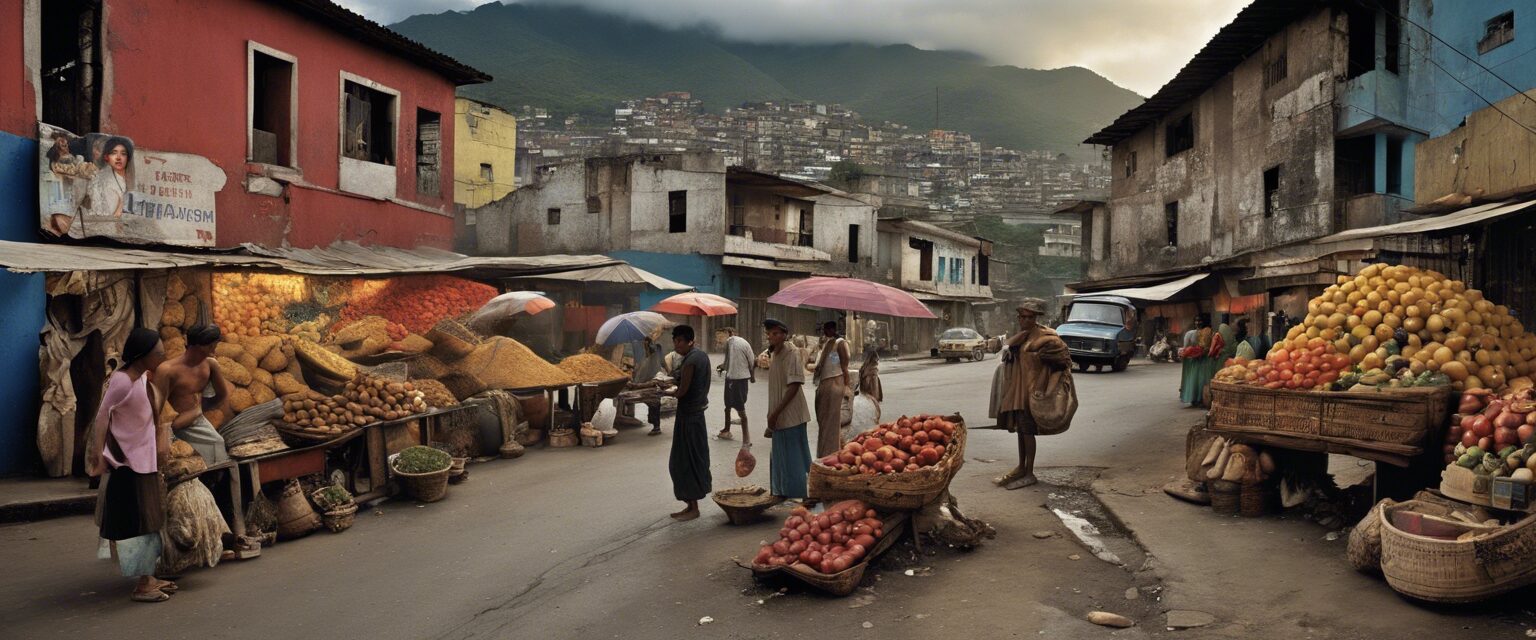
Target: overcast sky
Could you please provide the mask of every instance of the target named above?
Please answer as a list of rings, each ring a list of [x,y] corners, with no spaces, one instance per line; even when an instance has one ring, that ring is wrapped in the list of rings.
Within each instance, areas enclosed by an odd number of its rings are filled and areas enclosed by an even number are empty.
[[[1076,65],[1091,69],[1146,97],[1168,80],[1221,26],[1230,21],[1248,0],[539,0],[592,7],[664,25],[712,24],[731,38],[762,42],[805,42],[856,41],[880,44],[905,43],[928,49],[960,49],[979,54],[995,63],[1045,69]],[[386,25],[414,14],[470,9],[486,0],[337,0],[342,4]]]

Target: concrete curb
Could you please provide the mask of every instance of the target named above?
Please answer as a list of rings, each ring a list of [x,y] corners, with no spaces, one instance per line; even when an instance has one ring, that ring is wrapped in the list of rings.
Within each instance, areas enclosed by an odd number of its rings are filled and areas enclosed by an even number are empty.
[[[93,495],[77,496],[0,504],[0,524],[37,521],[70,516],[93,514],[97,497]]]

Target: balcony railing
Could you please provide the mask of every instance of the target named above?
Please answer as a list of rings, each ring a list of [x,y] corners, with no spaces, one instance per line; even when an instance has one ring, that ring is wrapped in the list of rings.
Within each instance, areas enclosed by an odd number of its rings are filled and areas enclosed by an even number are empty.
[[[731,224],[728,231],[730,235],[741,237],[748,237],[753,241],[767,243],[809,247],[813,246],[813,236],[809,234],[801,234],[777,228]]]

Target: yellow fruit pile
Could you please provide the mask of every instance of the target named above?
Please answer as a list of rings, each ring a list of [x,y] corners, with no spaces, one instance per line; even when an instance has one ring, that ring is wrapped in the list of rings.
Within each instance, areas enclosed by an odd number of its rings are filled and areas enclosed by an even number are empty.
[[[1450,378],[1457,389],[1501,388],[1507,380],[1529,375],[1536,363],[1536,336],[1525,333],[1523,325],[1510,314],[1508,308],[1485,299],[1481,292],[1439,273],[1410,267],[1372,264],[1353,277],[1340,275],[1338,282],[1308,303],[1308,314],[1302,324],[1293,327],[1273,351],[1307,349],[1315,338],[1329,343],[1335,352],[1347,354],[1351,362],[1364,370],[1380,368],[1398,349],[1415,374],[1425,371],[1440,371]]]
[[[283,320],[282,309],[287,305],[305,299],[305,287],[302,276],[282,274],[245,273],[222,273],[214,275],[214,320],[225,334],[247,337],[257,337],[267,333],[280,333],[273,324]]]

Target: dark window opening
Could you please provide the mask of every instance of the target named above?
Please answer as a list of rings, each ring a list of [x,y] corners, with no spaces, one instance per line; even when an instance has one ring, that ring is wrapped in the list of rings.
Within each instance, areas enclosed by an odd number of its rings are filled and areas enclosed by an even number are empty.
[[[1263,69],[1263,86],[1267,89],[1283,81],[1288,76],[1288,61],[1287,52],[1283,50],[1276,55],[1264,64]]]
[[[797,245],[804,247],[814,247],[814,226],[813,209],[801,208],[799,215],[799,224]]]
[[[1280,166],[1275,166],[1263,172],[1264,217],[1272,216],[1279,211],[1280,175]]]
[[[1510,42],[1514,39],[1514,12],[1510,11],[1497,16],[1485,23],[1485,33],[1477,46],[1479,54],[1483,54]]]
[[[1337,140],[1335,146],[1336,193],[1342,197],[1346,197],[1374,192],[1375,162],[1375,140],[1372,135],[1354,138]]]
[[[441,196],[441,118],[439,113],[419,108],[416,111],[416,153],[417,187],[418,193],[436,196]]]
[[[983,255],[978,258],[978,274],[979,284],[982,286],[989,286],[989,256]]]
[[[848,247],[848,262],[857,264],[860,260],[859,249],[859,243],[860,225],[856,224],[849,224]]]
[[[494,182],[494,173],[492,164],[486,163],[482,163],[479,165],[480,169],[480,179],[487,182]]]
[[[1165,217],[1167,246],[1174,247],[1178,246],[1179,203],[1176,201],[1165,204]]]
[[[253,51],[251,85],[251,140],[250,159],[255,162],[273,165],[293,166],[291,147],[294,63],[257,51]]]
[[[1387,141],[1386,158],[1386,193],[1402,195],[1403,191],[1403,162],[1404,144],[1403,140],[1389,137]]]
[[[915,238],[909,238],[909,247],[919,250],[919,280],[926,281],[933,279],[933,243]]]
[[[1376,16],[1375,5],[1353,4],[1347,8],[1348,26],[1348,50],[1346,78],[1354,78],[1376,69],[1376,36],[1375,26]]]
[[[395,96],[349,81],[344,82],[344,91],[346,96],[345,117],[347,128],[344,134],[343,154],[349,158],[382,164],[393,165],[395,156],[394,141],[394,114]]]
[[[977,257],[972,257],[970,261],[971,262],[970,269],[970,284],[974,285],[977,284]]]
[[[687,233],[687,191],[669,191],[668,199],[669,233]]]
[[[549,208],[547,211],[547,225],[559,225],[561,220],[561,208]]]
[[[590,196],[585,199],[586,211],[591,214],[601,213],[602,207],[602,200],[600,196],[593,195],[595,196]]]
[[[1132,151],[1127,154],[1124,164],[1124,173],[1125,177],[1130,177],[1138,170],[1137,161],[1138,159],[1136,151]]]
[[[1167,126],[1165,130],[1165,155],[1170,157],[1186,150],[1191,149],[1194,145],[1194,128],[1192,114],[1185,114]]]
[[[730,204],[729,213],[730,217],[728,233],[731,235],[744,237],[747,231],[746,218],[746,209],[744,198],[739,194],[732,194],[730,197]]]
[[[43,121],[81,135],[94,132],[99,128],[97,109],[100,99],[100,81],[101,71],[98,41],[100,10],[99,0],[51,0],[41,3],[40,73]]]
[[[1401,0],[1385,2],[1388,12],[1385,19],[1385,49],[1383,57],[1383,64],[1386,71],[1396,74],[1400,72],[1401,63],[1402,31],[1402,21],[1401,16],[1404,12]]]

